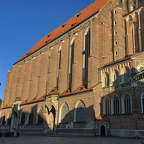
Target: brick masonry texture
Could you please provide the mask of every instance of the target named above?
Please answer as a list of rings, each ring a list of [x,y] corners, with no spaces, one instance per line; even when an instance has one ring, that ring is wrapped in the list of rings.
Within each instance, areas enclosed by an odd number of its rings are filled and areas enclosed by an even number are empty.
[[[144,99],[142,99],[144,88],[143,81],[137,81],[132,83],[125,81],[144,69],[143,58],[144,60],[144,0],[139,1],[135,0],[122,1],[118,0],[98,0],[79,13],[81,14],[74,17],[81,17],[83,13],[89,10],[89,8],[94,9],[96,12],[86,17],[64,33],[61,33],[51,41],[46,43],[39,47],[40,42],[45,42],[42,40],[48,40],[49,35],[41,39],[34,47],[19,60],[14,65],[12,69],[8,71],[6,87],[1,112],[1,120],[0,124],[4,125],[2,121],[5,115],[5,129],[11,128],[10,129],[18,128],[22,131],[64,132],[93,134],[98,136],[103,135],[143,137],[144,123],[143,107],[144,103]],[[85,117],[85,121],[77,121],[77,114],[79,103],[83,103],[84,108],[80,107],[86,113],[80,113],[81,117]],[[130,113],[125,113],[125,108],[129,103],[125,103],[125,97],[126,93],[130,98]],[[118,113],[114,115],[114,96],[117,96],[119,100],[118,109]],[[68,110],[65,117],[69,116],[68,121],[62,122],[62,117],[65,111],[62,109],[66,103]],[[25,112],[25,121],[24,125],[21,125],[21,118],[22,112]],[[33,124],[29,124],[30,114],[33,108]],[[42,110],[42,115],[43,123],[39,124],[38,122],[39,116]],[[86,37],[90,30],[90,41],[86,40]],[[90,52],[91,53],[88,55],[83,52],[89,48]],[[74,50],[73,55],[70,51],[74,42]],[[88,75],[84,80],[84,69]],[[8,119],[11,118],[11,122],[8,126]],[[116,71],[118,71],[118,79],[116,79]],[[108,107],[105,99],[109,100]],[[73,18],[69,20],[76,22]],[[61,51],[61,58],[59,55],[59,51]],[[97,3],[98,8],[94,7]],[[73,57],[73,63],[70,62]],[[87,85],[83,85],[85,81]],[[70,77],[72,80],[70,83]],[[19,106],[15,108],[17,104]],[[109,114],[107,112],[109,108]]]

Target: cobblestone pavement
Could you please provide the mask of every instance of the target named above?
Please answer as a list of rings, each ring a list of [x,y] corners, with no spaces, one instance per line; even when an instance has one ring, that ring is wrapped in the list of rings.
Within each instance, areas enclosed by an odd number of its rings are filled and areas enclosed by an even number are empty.
[[[88,137],[68,136],[33,136],[21,135],[21,136],[17,138],[18,137],[5,137],[0,138],[0,144],[2,143],[9,144],[144,144],[144,139],[140,139],[124,138],[106,137]]]

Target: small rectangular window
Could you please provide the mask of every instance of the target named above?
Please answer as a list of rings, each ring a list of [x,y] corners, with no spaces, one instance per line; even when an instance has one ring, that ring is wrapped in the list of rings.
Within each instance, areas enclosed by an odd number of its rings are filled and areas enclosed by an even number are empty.
[[[50,73],[50,62],[51,64],[50,60],[51,62],[51,57],[49,55],[48,60],[48,73]]]

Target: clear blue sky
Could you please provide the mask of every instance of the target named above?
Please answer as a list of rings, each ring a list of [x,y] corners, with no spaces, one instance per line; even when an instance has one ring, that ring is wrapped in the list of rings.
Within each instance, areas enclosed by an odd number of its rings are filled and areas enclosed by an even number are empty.
[[[0,0],[0,80],[1,84],[0,89],[0,99],[3,99],[5,87],[6,83],[7,71],[11,69],[14,63],[22,56],[41,38],[60,25],[72,17],[90,4],[96,0],[40,0]]]

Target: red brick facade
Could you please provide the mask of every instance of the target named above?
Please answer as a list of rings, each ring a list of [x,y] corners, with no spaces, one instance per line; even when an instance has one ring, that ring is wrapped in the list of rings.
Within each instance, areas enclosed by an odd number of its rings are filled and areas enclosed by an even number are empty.
[[[130,82],[130,78],[135,75],[143,72],[144,65],[143,61],[144,57],[144,1],[132,0],[125,1],[115,0],[97,0],[65,23],[44,37],[21,58],[14,65],[12,69],[8,72],[6,88],[2,107],[1,118],[1,125],[5,125],[6,128],[14,129],[19,127],[20,131],[43,132],[54,132],[63,133],[67,132],[72,133],[80,133],[98,135],[129,136],[138,136],[143,137],[144,133],[144,103],[143,92],[144,88],[143,81],[138,81]],[[23,118],[21,113],[24,113]]]

